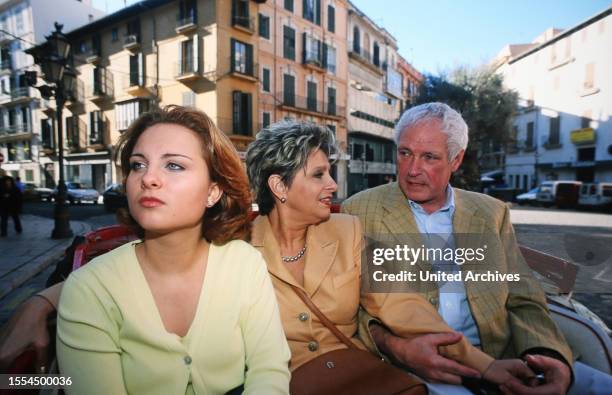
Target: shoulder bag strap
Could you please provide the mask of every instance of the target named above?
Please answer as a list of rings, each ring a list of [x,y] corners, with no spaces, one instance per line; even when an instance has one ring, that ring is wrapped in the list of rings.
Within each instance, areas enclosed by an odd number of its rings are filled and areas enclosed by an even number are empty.
[[[294,291],[307,306],[320,320],[337,338],[349,348],[358,349],[349,338],[342,333],[317,307],[311,300],[308,296],[304,290],[293,285],[290,285]]]

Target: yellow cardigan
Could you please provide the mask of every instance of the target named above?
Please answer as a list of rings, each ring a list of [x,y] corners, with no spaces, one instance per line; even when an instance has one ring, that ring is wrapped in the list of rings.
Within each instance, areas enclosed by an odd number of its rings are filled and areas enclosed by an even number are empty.
[[[246,394],[287,394],[290,376],[287,366],[290,354],[281,323],[273,288],[261,255],[245,242],[233,241],[222,246],[211,245],[205,278],[196,314],[187,335],[182,338],[166,331],[143,273],[134,254],[137,242],[129,243],[97,258],[86,266],[70,275],[62,291],[58,314],[57,350],[61,373],[72,378],[72,387],[67,387],[68,393],[83,394],[221,394],[244,383]]]

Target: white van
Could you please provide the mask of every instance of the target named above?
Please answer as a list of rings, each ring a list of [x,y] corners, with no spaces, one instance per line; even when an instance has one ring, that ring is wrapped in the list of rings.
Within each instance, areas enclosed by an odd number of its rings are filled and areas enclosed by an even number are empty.
[[[586,183],[581,186],[578,203],[582,206],[586,206],[595,208],[600,207],[608,206],[612,207],[612,183]]]
[[[570,207],[575,206],[578,202],[579,189],[582,184],[582,181],[566,180],[561,181],[544,181],[539,187],[536,197],[536,201],[540,204],[546,206],[556,205],[559,207]]]

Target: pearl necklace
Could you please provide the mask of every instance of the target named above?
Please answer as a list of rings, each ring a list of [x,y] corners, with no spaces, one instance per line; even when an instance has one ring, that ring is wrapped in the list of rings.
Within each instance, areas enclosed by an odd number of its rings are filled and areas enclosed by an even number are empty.
[[[304,245],[304,246],[296,255],[287,257],[281,256],[283,262],[287,263],[291,263],[297,261],[303,257],[305,253],[306,249],[306,245]]]

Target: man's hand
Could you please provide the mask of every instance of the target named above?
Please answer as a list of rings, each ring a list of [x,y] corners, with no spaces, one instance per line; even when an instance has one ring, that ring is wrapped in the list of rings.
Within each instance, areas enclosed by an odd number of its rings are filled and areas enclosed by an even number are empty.
[[[47,357],[47,351],[49,343],[49,334],[47,328],[47,317],[54,309],[52,305],[43,298],[39,297],[31,297],[18,308],[0,333],[0,371],[5,370],[20,355],[28,349],[33,349],[36,354],[36,372],[42,372],[46,369]]]
[[[389,333],[385,339],[388,352],[399,362],[409,367],[420,377],[428,381],[455,384],[461,384],[462,376],[480,378],[480,374],[477,370],[464,366],[457,362],[439,355],[437,347],[455,344],[462,339],[462,335],[458,333],[444,333],[423,335],[409,339],[400,338]]]
[[[483,379],[498,385],[504,384],[510,381],[519,380],[527,382],[530,380],[535,378],[535,373],[520,359],[504,359],[500,360],[496,360],[492,362],[483,375]]]
[[[508,395],[512,394],[523,395],[553,395],[566,394],[571,380],[571,375],[570,368],[564,363],[557,359],[541,355],[529,355],[525,358],[528,364],[533,370],[544,372],[544,383],[533,386],[527,386],[515,380],[510,381],[500,387],[503,393]]]

